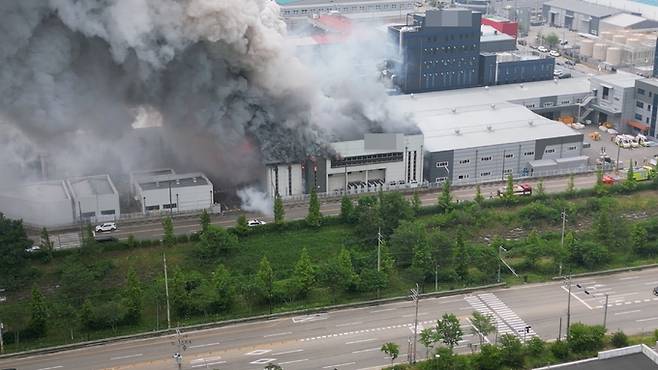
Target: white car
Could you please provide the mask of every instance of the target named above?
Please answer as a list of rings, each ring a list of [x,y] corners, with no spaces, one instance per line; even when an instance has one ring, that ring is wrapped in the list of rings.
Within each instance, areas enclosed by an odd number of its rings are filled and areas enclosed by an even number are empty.
[[[556,77],[559,77],[563,75],[564,71],[563,71],[559,69],[555,69],[553,74],[555,78]]]
[[[266,222],[261,220],[255,219],[250,219],[252,220],[248,220],[247,224],[249,227],[253,227],[263,225],[267,224],[266,223]]]
[[[113,222],[107,222],[96,226],[95,229],[96,232],[109,232],[117,230],[117,227],[115,223]]]
[[[561,56],[561,55],[558,51],[554,50],[551,50],[549,53],[550,56],[557,58]]]
[[[25,249],[26,252],[31,253],[39,252],[41,250],[40,247],[41,246],[35,245]]]
[[[542,46],[539,46],[537,49],[538,51],[543,52],[544,52],[544,53],[549,51],[546,47]]]

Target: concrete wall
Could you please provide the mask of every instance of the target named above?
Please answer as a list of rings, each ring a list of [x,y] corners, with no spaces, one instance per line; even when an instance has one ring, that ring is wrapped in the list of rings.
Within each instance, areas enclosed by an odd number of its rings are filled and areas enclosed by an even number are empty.
[[[555,60],[552,58],[543,58],[539,59],[521,60],[497,63],[497,84],[502,84],[519,83],[535,81],[550,80],[554,78],[553,74],[555,66]]]
[[[297,163],[290,164],[278,164],[268,165],[266,169],[266,177],[265,181],[267,188],[267,193],[271,196],[278,194],[282,196],[298,195],[304,193],[302,170],[301,164]]]
[[[210,208],[212,205],[212,198],[211,193],[213,190],[213,185],[209,183],[206,185],[175,187],[171,187],[171,203],[175,205],[170,209],[175,212],[197,210]],[[147,212],[168,211],[169,209],[164,207],[170,205],[170,194],[168,186],[164,186],[156,189],[142,190],[138,194],[143,204],[143,211]],[[148,209],[151,207],[159,207],[156,209]]]
[[[0,194],[0,204],[2,204],[0,211],[7,217],[13,219],[21,219],[28,224],[48,227],[74,224],[76,219],[74,216],[74,209],[70,199],[53,200],[39,199],[27,199],[4,194]]]
[[[88,220],[96,222],[103,221],[111,221],[119,219],[120,215],[120,206],[118,194],[114,193],[115,194],[106,194],[90,196],[74,196],[74,205],[76,209],[76,216],[81,216],[83,220]]]

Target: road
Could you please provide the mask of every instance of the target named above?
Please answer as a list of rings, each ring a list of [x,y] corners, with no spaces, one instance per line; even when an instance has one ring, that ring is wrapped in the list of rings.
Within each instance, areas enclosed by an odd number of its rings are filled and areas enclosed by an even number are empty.
[[[153,222],[119,225],[119,230],[110,234],[119,239],[127,239],[129,235],[133,235],[136,239],[161,239],[163,234],[161,223],[157,220]],[[200,230],[199,219],[195,218],[174,219],[175,234],[188,234]],[[566,191],[568,181],[566,177],[544,179],[544,187],[547,194]],[[297,220],[305,218],[307,214],[307,205],[299,205],[286,208],[286,220]],[[476,192],[474,185],[469,187],[461,187],[453,189],[453,196],[455,200],[473,200]],[[595,174],[576,175],[574,182],[576,189],[589,188],[593,187],[596,181]],[[226,227],[235,226],[238,214],[227,214],[223,216],[213,216],[211,223],[215,225]],[[323,215],[338,215],[340,211],[340,200],[321,203],[321,211]],[[437,192],[420,194],[421,201],[424,206],[434,205],[437,201]],[[480,192],[486,197],[495,196],[497,190],[501,185],[483,184]],[[265,217],[261,215],[248,213],[246,218],[258,218],[269,222],[273,221],[271,217]],[[526,181],[535,187],[539,180]]]
[[[326,312],[321,314],[265,320],[187,333],[188,347],[183,353],[182,369],[211,368],[251,370],[261,369],[270,361],[288,370],[303,369],[377,369],[391,362],[378,350],[384,342],[393,341],[400,345],[401,354],[397,362],[406,362],[409,338],[413,335],[414,306],[411,301]],[[480,343],[478,337],[472,334],[468,318],[474,310],[494,314],[500,333],[514,333],[522,339],[537,335],[546,340],[557,338],[561,316],[565,328],[568,292],[562,281],[504,288],[464,295],[422,299],[419,304],[419,330],[433,325],[443,313],[453,313],[459,317],[465,336],[456,349],[462,352],[471,351],[471,345]],[[643,271],[577,279],[572,281],[571,306],[571,322],[583,322],[587,324],[601,324],[603,320],[605,295],[609,296],[607,323],[609,331],[621,329],[629,334],[653,331],[658,325],[658,298],[652,294],[652,288],[658,284],[658,268]],[[71,351],[11,360],[0,360],[0,368],[15,367],[22,370],[87,369],[176,369],[172,356],[178,349],[175,336],[121,342]],[[425,357],[425,348],[417,344],[417,359]],[[486,340],[494,341],[496,335],[491,334]],[[526,326],[530,326],[529,333],[524,334]]]

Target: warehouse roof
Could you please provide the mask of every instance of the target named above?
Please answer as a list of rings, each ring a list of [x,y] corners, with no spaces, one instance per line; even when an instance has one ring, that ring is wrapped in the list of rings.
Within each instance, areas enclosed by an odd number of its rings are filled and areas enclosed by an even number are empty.
[[[604,17],[623,12],[620,10],[595,4],[582,1],[568,0],[551,0],[543,4],[552,7],[554,7],[572,11],[576,13],[584,14],[595,17]]]
[[[618,73],[597,75],[592,77],[592,81],[597,81],[600,83],[606,83],[622,87],[634,87],[636,80],[644,79],[644,77],[631,73],[620,71],[616,72]]]
[[[56,180],[50,181],[24,184],[16,188],[3,191],[2,194],[9,197],[42,202],[66,200],[70,200],[71,196],[63,180]]]
[[[276,0],[276,3],[281,6],[287,6],[285,7],[296,6],[316,6],[325,5],[334,8],[339,8],[344,5],[367,5],[371,4],[394,3],[399,3],[401,0],[342,0],[338,3],[333,0]]]
[[[415,112],[413,116],[424,135],[424,147],[428,150],[433,152],[504,144],[535,140],[539,139],[579,135],[579,133],[561,123],[547,119],[535,113],[523,106],[509,103],[498,103],[490,105],[476,105],[455,110],[448,108],[431,109]]]
[[[622,28],[638,29],[643,28],[654,28],[658,27],[658,22],[650,20],[646,18],[639,16],[631,14],[625,13],[619,13],[621,14],[614,15],[601,21],[607,24]]]
[[[613,370],[622,369],[645,370],[654,370],[658,368],[658,353],[648,346],[642,344],[622,348],[599,352],[597,357],[568,363],[553,365],[535,369],[536,370],[560,369],[563,370]]]
[[[212,185],[208,179],[203,173],[197,172],[198,173],[174,174],[167,174],[138,179],[138,186],[143,190],[167,189],[170,187],[175,188],[199,186]]]
[[[117,194],[116,189],[109,176],[110,175],[98,175],[94,176],[66,179],[67,182],[74,198],[81,197],[102,195]]]

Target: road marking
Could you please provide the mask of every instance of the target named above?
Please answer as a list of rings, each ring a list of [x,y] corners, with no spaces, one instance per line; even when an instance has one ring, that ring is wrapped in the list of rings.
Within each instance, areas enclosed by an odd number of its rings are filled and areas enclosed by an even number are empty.
[[[354,341],[347,342],[345,343],[346,345],[360,343],[368,342],[378,340],[375,338],[369,338],[371,339],[366,339]]]
[[[414,314],[409,314],[405,315],[402,315],[403,318],[412,317],[414,317]],[[428,315],[428,313],[418,313],[418,316],[421,316]]]
[[[120,356],[110,358],[110,360],[118,360],[131,358],[140,357],[144,355],[140,353],[138,354],[134,354],[130,355]]]
[[[619,280],[626,280],[637,279],[641,277],[639,276],[631,276],[629,277],[619,278]]]
[[[356,321],[358,322],[353,322],[341,324],[337,324],[336,327],[340,327],[356,325],[361,324],[363,323],[360,321]]]
[[[333,365],[329,365],[321,367],[324,369],[332,368],[335,368],[343,366],[347,366],[356,364],[356,362],[350,362],[348,363],[344,363]]]
[[[632,310],[630,311],[618,312],[613,315],[623,315],[633,313],[639,312],[642,310]]]
[[[316,321],[321,320],[325,320],[329,317],[328,316],[327,314],[316,314],[312,315],[309,315],[293,317],[292,319],[293,323],[302,323]]]
[[[645,285],[658,285],[658,281],[653,281],[651,282],[647,282],[643,284]]]
[[[218,357],[202,358],[201,358],[190,361],[191,364],[195,364],[212,362],[221,360],[221,356],[216,356]]]
[[[58,365],[58,366],[43,368],[37,369],[38,370],[48,370],[61,368],[63,367],[62,365]]]
[[[383,309],[370,311],[370,313],[377,313],[391,311],[396,310],[396,308],[386,308],[388,309]]]
[[[215,342],[215,343],[202,344],[190,346],[187,348],[193,349],[198,348],[202,348],[211,346],[215,346],[220,344],[219,342]]]
[[[591,310],[594,309],[583,300],[572,292],[571,291],[571,295],[584,305],[589,309]],[[566,287],[562,286],[561,287],[565,292],[569,292],[569,291]]]
[[[265,335],[263,337],[265,338],[279,336],[285,335],[292,334],[292,332],[280,332],[282,333],[277,333]]]
[[[381,349],[378,347],[374,347],[376,348],[365,349],[363,350],[353,351],[352,354],[364,353],[365,352],[379,351]]]
[[[268,364],[268,363],[276,361],[276,358],[263,358],[250,362],[250,364]]]
[[[652,317],[654,318],[640,319],[636,320],[636,322],[642,322],[647,321],[658,320],[658,317]]]
[[[245,354],[245,355],[250,356],[256,356],[265,354],[270,352],[273,350],[259,349],[261,350],[256,350],[246,353]]]
[[[286,351],[282,352],[272,353],[272,355],[281,355],[295,353],[302,352],[305,350],[301,349],[298,349],[294,350]]]
[[[207,362],[194,365],[192,365],[192,368],[204,367],[217,365],[226,363],[228,361],[216,361],[214,362]]]
[[[308,359],[302,359],[298,360],[295,360],[283,362],[280,362],[279,365],[282,365],[296,363],[301,362],[308,361]]]

